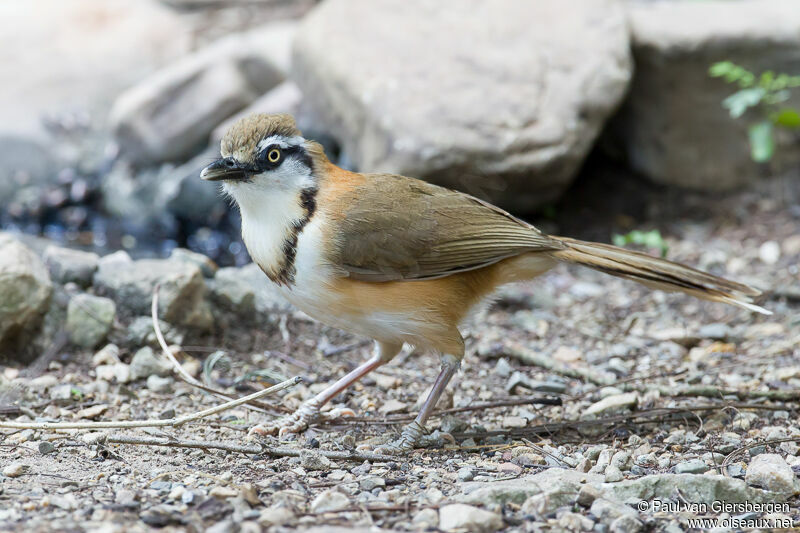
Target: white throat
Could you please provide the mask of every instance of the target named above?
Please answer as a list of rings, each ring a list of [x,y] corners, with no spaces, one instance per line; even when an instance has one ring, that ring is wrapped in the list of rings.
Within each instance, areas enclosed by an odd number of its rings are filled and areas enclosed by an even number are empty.
[[[223,185],[224,191],[232,197],[239,206],[242,218],[242,236],[251,258],[271,277],[277,275],[286,262],[286,243],[297,229],[298,225],[307,215],[307,210],[302,201],[303,191],[315,187],[315,183],[307,168],[304,173],[291,172],[298,170],[296,166],[284,164],[281,168],[255,176],[247,182],[228,182]]]

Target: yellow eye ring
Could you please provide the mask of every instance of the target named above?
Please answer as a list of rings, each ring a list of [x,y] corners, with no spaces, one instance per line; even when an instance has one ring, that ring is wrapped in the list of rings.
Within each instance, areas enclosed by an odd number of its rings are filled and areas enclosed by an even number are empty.
[[[273,148],[268,152],[267,157],[268,161],[272,163],[275,163],[279,161],[281,157],[281,152],[278,148]]]

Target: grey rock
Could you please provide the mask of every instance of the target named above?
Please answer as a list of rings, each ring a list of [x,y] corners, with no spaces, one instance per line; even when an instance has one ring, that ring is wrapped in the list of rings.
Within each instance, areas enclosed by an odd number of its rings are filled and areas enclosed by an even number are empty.
[[[475,470],[470,467],[463,467],[458,470],[457,474],[459,481],[465,482],[474,480],[475,474]]]
[[[156,345],[157,341],[153,326],[151,317],[141,316],[133,319],[128,326],[125,337],[125,341],[129,346],[136,347],[148,344]],[[159,320],[159,326],[168,344],[175,344],[179,345],[183,343],[184,335],[178,328],[162,320]]]
[[[435,509],[427,508],[428,509],[423,509],[416,513],[412,521],[413,524],[421,528],[436,528],[439,523],[439,516]]]
[[[715,61],[730,60],[758,73],[766,71],[795,73],[797,63],[796,53],[800,40],[797,29],[800,24],[800,12],[792,0],[748,0],[734,3],[718,0],[699,2],[627,2],[634,55],[636,59],[635,73],[629,94],[611,129],[615,140],[633,168],[656,182],[709,191],[728,190],[757,180],[760,174],[750,157],[747,128],[753,121],[732,119],[720,103],[738,88],[708,75],[708,68]],[[800,159],[797,143],[779,144],[778,155],[793,161]],[[784,106],[796,108],[800,105],[800,94],[796,93]]]
[[[305,449],[300,451],[300,463],[303,468],[314,471],[329,471],[335,467],[335,464],[328,458],[312,450]]]
[[[213,280],[209,280],[208,285],[211,299],[216,306],[224,310],[231,311],[243,317],[251,316],[256,312],[262,317],[267,317],[291,311],[292,307],[270,282],[256,264],[252,263],[238,268],[229,267],[220,269]]]
[[[72,400],[74,395],[76,396],[80,394],[80,389],[68,383],[64,383],[56,386],[50,389],[50,398],[53,400]]]
[[[43,259],[50,273],[52,279],[57,282],[63,284],[70,282],[75,283],[82,287],[87,287],[91,285],[94,273],[97,269],[99,257],[96,253],[60,247],[51,244],[44,252]]]
[[[137,351],[132,358],[130,365],[130,380],[136,380],[154,375],[164,377],[171,375],[172,371],[172,365],[164,359],[156,356],[150,347],[145,346]]]
[[[469,505],[457,503],[443,506],[439,510],[439,529],[446,531],[458,530],[479,533],[497,531],[503,528],[503,520],[501,515]]]
[[[440,430],[445,433],[452,433],[465,431],[469,426],[467,422],[455,416],[451,415],[445,415],[442,419],[440,425]]]
[[[525,514],[531,514],[542,517],[556,511],[558,508],[570,506],[575,502],[578,492],[577,490],[571,491],[567,491],[559,489],[553,489],[532,496],[525,501],[521,509]]]
[[[619,501],[612,500],[600,497],[594,500],[590,508],[590,512],[602,522],[606,523],[610,523],[623,516],[636,517],[636,511],[631,507]]]
[[[73,296],[69,301],[65,328],[72,343],[85,348],[94,348],[105,340],[113,324],[116,313],[116,306],[113,300],[106,298],[83,293]]]
[[[120,95],[111,111],[111,125],[122,152],[127,159],[139,165],[167,161],[181,160],[197,152],[197,148],[205,143],[215,126],[252,102],[259,96],[282,81],[285,76],[268,56],[270,49],[264,31],[257,30],[227,37],[166,67]]]
[[[102,259],[94,279],[95,288],[102,294],[110,296],[119,304],[120,310],[130,315],[148,314],[151,306],[152,292],[156,284],[160,284],[159,293],[159,318],[173,324],[192,327],[201,330],[208,329],[213,321],[208,303],[205,298],[206,288],[202,273],[198,266],[179,261],[156,259],[145,259],[132,262],[108,265]]]
[[[778,493],[785,497],[791,496],[800,493],[800,481],[798,481],[793,470],[779,454],[763,453],[753,458],[748,465],[745,477],[745,480],[748,485],[760,487],[764,489]]]
[[[609,526],[610,533],[634,533],[644,529],[644,525],[641,520],[631,515],[623,515],[612,521]]]
[[[679,463],[675,466],[675,472],[678,474],[699,474],[705,472],[709,470],[709,468],[703,460],[699,459],[691,459],[693,460],[686,461]]]
[[[371,491],[376,488],[386,488],[386,480],[383,478],[375,476],[371,476],[363,479],[359,481],[359,486],[361,490],[367,491]]]
[[[52,453],[55,451],[55,447],[53,443],[48,441],[40,441],[38,447],[38,449],[41,454],[44,455]]]
[[[697,502],[704,502],[710,505],[714,501],[741,502],[745,501],[758,502],[770,501],[774,498],[778,501],[785,501],[785,496],[779,493],[761,490],[750,487],[742,480],[719,475],[695,474],[656,474],[637,479],[618,482],[604,487],[604,491],[609,498],[625,501],[653,500],[657,498],[664,500],[669,499],[677,488],[688,501]]]
[[[0,231],[0,357],[4,355],[15,357],[25,353],[24,345],[37,331],[48,308],[53,288],[46,266],[35,253],[8,234]]]
[[[198,266],[203,274],[205,278],[213,278],[218,270],[218,266],[208,257],[202,254],[183,248],[176,248],[171,251],[169,260],[181,262]]]
[[[456,496],[456,500],[464,503],[479,504],[484,505],[490,503],[504,504],[510,502],[521,505],[532,496],[544,492],[556,489],[577,494],[583,484],[587,483],[598,484],[603,482],[603,476],[595,474],[589,474],[572,470],[556,468],[551,468],[533,475],[520,477],[514,480],[500,481],[487,483],[478,481],[465,483],[461,487],[463,494]]]
[[[628,393],[616,394],[606,397],[590,406],[582,413],[582,417],[589,417],[630,409],[636,406],[638,402],[638,395],[633,391]]]
[[[307,100],[327,128],[335,134],[359,170],[402,173],[458,188],[515,209],[527,210],[554,200],[569,184],[607,117],[622,99],[632,72],[624,12],[619,2],[608,0],[572,2],[568,8],[556,0],[532,2],[493,0],[476,4],[394,0],[389,2],[336,0],[322,3],[303,20],[295,41],[293,75]],[[404,31],[386,31],[401,26]]]
[[[147,377],[146,384],[148,389],[156,393],[165,393],[170,391],[174,383],[174,379],[170,377],[163,377],[156,375],[151,375]]]
[[[729,325],[721,323],[715,323],[711,324],[707,324],[700,327],[698,331],[698,336],[703,338],[723,341],[733,339],[735,335],[733,329]]]
[[[321,513],[331,511],[336,511],[350,506],[350,502],[347,496],[340,492],[332,489],[329,489],[316,496],[310,505],[310,510],[315,513]]]

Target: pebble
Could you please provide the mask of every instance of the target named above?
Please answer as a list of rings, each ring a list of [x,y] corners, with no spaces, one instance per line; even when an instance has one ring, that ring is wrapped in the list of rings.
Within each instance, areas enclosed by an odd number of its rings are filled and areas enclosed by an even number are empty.
[[[52,453],[56,450],[54,444],[48,441],[41,441],[38,445],[38,449],[41,454],[44,455]]]
[[[156,356],[152,348],[146,346],[139,349],[134,355],[130,364],[130,376],[131,380],[136,380],[154,375],[165,377],[170,375],[172,371],[172,366],[170,362]]]
[[[386,479],[379,477],[368,477],[359,481],[359,486],[361,490],[367,491],[371,491],[376,488],[386,488]]]
[[[313,471],[328,471],[333,469],[336,465],[331,460],[319,453],[308,449],[304,449],[300,451],[300,463],[303,468]]]
[[[412,523],[423,529],[427,529],[436,528],[439,523],[439,514],[433,509],[427,508],[419,511],[412,520]]]
[[[216,498],[221,499],[225,499],[237,497],[239,493],[235,488],[227,486],[216,486],[209,491],[209,495]]]
[[[630,393],[615,394],[604,398],[588,407],[580,417],[586,417],[619,411],[632,408],[636,406],[638,402],[638,395],[634,392],[628,392]]]
[[[703,473],[709,470],[709,468],[703,460],[699,459],[691,459],[693,460],[686,461],[679,463],[675,466],[675,472],[678,474],[698,474]]]
[[[310,510],[314,513],[320,513],[332,511],[337,511],[346,508],[350,506],[350,501],[346,495],[334,489],[330,489],[321,493],[316,497],[315,497],[310,506]]]
[[[756,486],[785,495],[793,495],[800,492],[800,487],[793,470],[780,455],[771,453],[763,453],[753,458],[747,467],[745,478],[746,483],[752,486]]]
[[[11,478],[15,478],[20,476],[29,470],[30,466],[22,463],[12,463],[3,468],[2,473],[5,476]]]
[[[174,381],[172,377],[163,377],[156,375],[149,375],[146,381],[147,388],[153,392],[158,393],[165,393],[171,391]]]
[[[470,467],[463,467],[459,469],[457,474],[458,480],[464,482],[473,480],[475,476],[475,470]]]
[[[386,414],[394,413],[402,411],[406,409],[408,404],[395,399],[389,399],[380,406],[378,410],[380,412]]]
[[[280,526],[292,522],[296,516],[292,510],[284,506],[274,506],[261,511],[258,519],[258,523],[263,526]]]
[[[497,531],[503,527],[503,518],[497,513],[486,511],[470,505],[456,503],[443,506],[439,510],[439,528],[445,531],[460,530],[472,533],[480,533]]]
[[[759,247],[758,254],[760,260],[768,265],[774,265],[779,261],[781,254],[780,245],[775,241],[766,241]]]

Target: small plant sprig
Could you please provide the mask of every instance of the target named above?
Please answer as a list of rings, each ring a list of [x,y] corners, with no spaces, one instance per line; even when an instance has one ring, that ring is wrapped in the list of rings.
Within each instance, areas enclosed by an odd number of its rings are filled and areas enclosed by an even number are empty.
[[[634,230],[624,235],[615,233],[612,237],[612,241],[614,245],[622,247],[631,244],[642,246],[651,249],[658,249],[662,257],[666,257],[669,248],[667,243],[663,238],[658,230],[653,230],[645,232],[638,230]]]
[[[790,129],[800,129],[800,112],[795,108],[785,105],[791,94],[791,90],[800,87],[800,76],[765,71],[758,75],[730,61],[723,61],[712,64],[709,70],[710,76],[723,79],[727,83],[737,85],[740,89],[723,100],[722,104],[728,111],[732,118],[739,119],[751,108],[762,116],[748,127],[748,133],[752,160],[758,163],[769,162],[775,153],[774,126]]]

